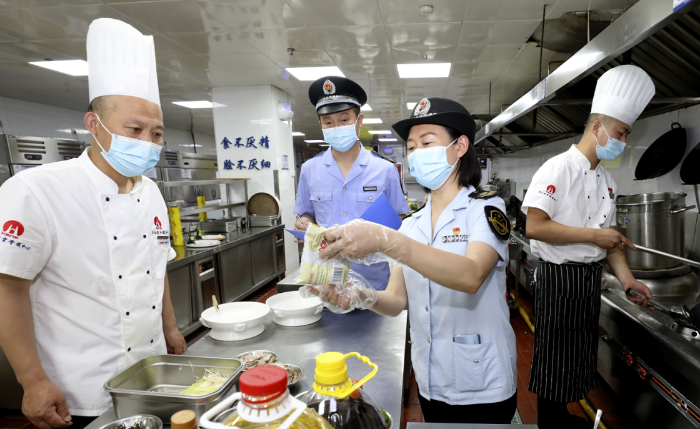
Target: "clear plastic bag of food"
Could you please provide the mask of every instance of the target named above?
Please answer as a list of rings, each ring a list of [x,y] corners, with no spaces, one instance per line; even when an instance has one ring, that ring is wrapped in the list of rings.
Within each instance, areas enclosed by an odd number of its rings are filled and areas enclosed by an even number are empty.
[[[299,289],[300,295],[305,298],[316,296],[322,300],[324,306],[334,313],[339,314],[344,314],[352,311],[358,309],[364,310],[369,309],[375,304],[378,299],[377,292],[362,275],[351,270],[348,274],[345,285],[337,284],[308,285]]]
[[[305,235],[304,246],[299,276],[296,281],[297,284],[322,285],[334,284],[335,285],[344,285],[346,284],[351,262],[344,259],[323,259],[318,256],[318,252],[326,248],[327,245],[325,237],[326,228],[311,223],[309,226]]]

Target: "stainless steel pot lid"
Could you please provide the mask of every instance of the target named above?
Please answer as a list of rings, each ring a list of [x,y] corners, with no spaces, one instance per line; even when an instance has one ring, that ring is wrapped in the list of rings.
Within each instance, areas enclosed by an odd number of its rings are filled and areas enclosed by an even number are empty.
[[[637,212],[663,210],[678,208],[685,206],[685,201],[686,193],[678,192],[658,192],[654,193],[647,193],[632,195],[621,195],[617,197],[617,212]]]

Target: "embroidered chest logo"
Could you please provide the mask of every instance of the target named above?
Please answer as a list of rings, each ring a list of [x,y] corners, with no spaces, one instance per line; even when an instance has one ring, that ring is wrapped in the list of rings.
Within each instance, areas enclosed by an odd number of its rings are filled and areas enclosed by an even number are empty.
[[[24,233],[24,226],[18,221],[11,220],[4,223],[1,234],[2,238],[0,242],[1,243],[19,248],[20,249],[29,250],[32,249],[19,241],[19,237]]]
[[[162,224],[158,217],[156,216],[154,219],[154,224],[157,230],[158,229],[162,229]]]
[[[484,206],[485,214],[489,225],[492,231],[496,236],[498,238],[502,240],[507,240],[510,236],[510,224],[507,218],[503,212],[496,207],[492,206]]]

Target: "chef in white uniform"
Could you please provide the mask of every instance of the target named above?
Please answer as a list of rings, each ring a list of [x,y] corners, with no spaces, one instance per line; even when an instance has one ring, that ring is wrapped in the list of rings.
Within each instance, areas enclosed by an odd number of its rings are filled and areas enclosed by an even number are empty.
[[[83,426],[113,405],[102,386],[106,381],[143,358],[159,354],[184,352],[187,345],[177,328],[166,276],[166,266],[169,255],[175,253],[170,246],[168,212],[157,185],[142,175],[153,169],[161,151],[163,128],[156,74],[153,38],[142,34],[123,22],[110,19],[98,19],[91,24],[87,39],[91,104],[84,123],[92,135],[92,146],[78,158],[38,167],[14,175],[0,189],[0,344],[24,389],[23,412],[37,428]]]

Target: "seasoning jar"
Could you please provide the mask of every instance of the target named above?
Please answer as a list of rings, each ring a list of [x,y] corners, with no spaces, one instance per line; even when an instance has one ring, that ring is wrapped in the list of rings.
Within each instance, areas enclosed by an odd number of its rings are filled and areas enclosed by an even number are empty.
[[[171,429],[199,429],[196,422],[196,413],[191,410],[182,410],[172,415],[171,420]]]

